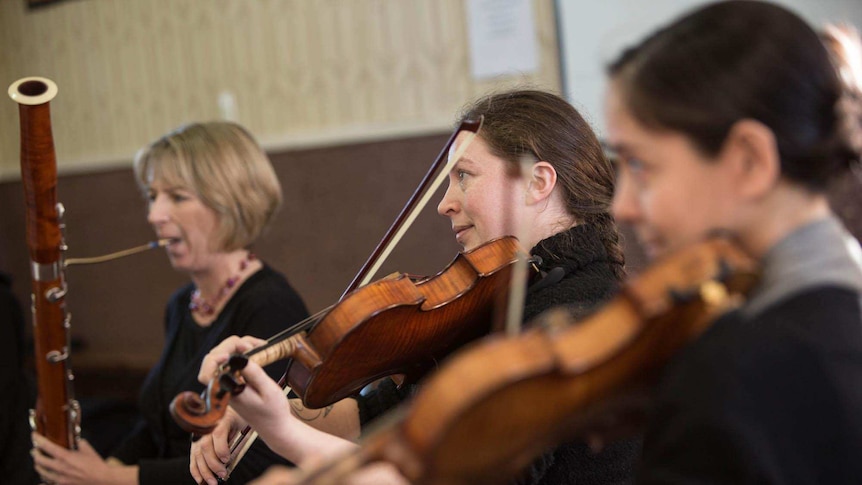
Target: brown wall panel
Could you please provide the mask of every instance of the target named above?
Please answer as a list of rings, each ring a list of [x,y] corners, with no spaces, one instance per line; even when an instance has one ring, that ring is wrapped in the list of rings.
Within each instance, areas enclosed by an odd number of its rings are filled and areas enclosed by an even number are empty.
[[[446,134],[415,138],[272,154],[272,159],[284,191],[284,205],[275,223],[253,249],[267,262],[287,275],[313,312],[335,302],[381,238],[445,143]],[[162,343],[162,314],[167,299],[178,286],[188,281],[185,275],[174,272],[160,249],[104,264],[69,267],[67,275],[69,283],[68,307],[73,315],[73,335],[85,345],[73,355],[75,367],[114,365],[144,367],[156,362]],[[135,246],[153,239],[153,233],[145,219],[145,203],[135,184],[131,170],[123,170],[61,177],[58,184],[59,198],[67,208],[67,239],[70,257],[95,255]],[[439,272],[458,252],[447,220],[435,213],[438,197],[424,211],[377,277],[395,271],[425,274]],[[14,276],[16,292],[23,303],[30,300],[21,188],[18,182],[0,184],[0,267]]]

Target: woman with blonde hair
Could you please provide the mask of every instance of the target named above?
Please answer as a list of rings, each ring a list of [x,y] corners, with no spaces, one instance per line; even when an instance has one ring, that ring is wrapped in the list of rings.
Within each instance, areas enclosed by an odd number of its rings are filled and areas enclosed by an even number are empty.
[[[57,484],[133,484],[194,483],[189,474],[189,434],[178,427],[169,414],[169,402],[181,391],[204,389],[195,379],[203,357],[217,344],[232,334],[249,334],[265,338],[308,316],[305,304],[283,276],[256,257],[250,247],[271,222],[281,203],[281,188],[268,157],[245,128],[231,122],[212,122],[185,125],[144,147],[135,158],[134,167],[137,180],[148,201],[148,220],[159,238],[172,240],[165,250],[174,269],[188,274],[192,281],[173,293],[165,312],[166,343],[158,364],[151,370],[143,386],[140,401],[141,421],[126,440],[104,461],[84,440],[78,451],[65,450],[34,434],[36,469],[44,479]],[[242,483],[256,476],[272,463],[285,463],[260,443],[255,444],[234,472],[232,483]],[[278,379],[285,367],[274,365],[266,369],[269,375]]]

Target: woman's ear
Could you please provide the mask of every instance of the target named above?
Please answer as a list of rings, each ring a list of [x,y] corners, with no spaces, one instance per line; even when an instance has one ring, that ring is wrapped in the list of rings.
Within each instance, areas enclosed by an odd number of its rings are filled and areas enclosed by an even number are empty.
[[[557,173],[553,166],[547,162],[543,161],[539,161],[532,164],[529,174],[529,179],[526,194],[526,201],[528,205],[539,203],[548,200],[557,183]]]
[[[780,159],[774,134],[770,128],[756,120],[745,119],[735,123],[731,128],[726,139],[720,155],[721,163],[728,163],[732,166],[734,178],[739,195],[747,198],[758,199],[768,194],[771,188],[779,181],[781,172]]]

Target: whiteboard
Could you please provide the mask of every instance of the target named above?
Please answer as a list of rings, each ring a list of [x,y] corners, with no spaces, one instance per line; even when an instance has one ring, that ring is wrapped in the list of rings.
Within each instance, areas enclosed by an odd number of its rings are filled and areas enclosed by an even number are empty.
[[[604,118],[602,107],[605,82],[605,69],[608,63],[616,59],[623,49],[638,42],[658,28],[665,25],[693,8],[710,2],[703,0],[604,0],[595,1],[573,0],[556,0],[559,33],[564,95],[592,125],[601,137],[604,131]],[[848,22],[862,30],[862,0],[778,0],[774,2],[790,8],[816,27],[828,22]]]

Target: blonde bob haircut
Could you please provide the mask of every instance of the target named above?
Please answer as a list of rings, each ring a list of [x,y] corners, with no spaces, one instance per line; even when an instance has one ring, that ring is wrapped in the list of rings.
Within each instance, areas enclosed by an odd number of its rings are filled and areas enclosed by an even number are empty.
[[[253,243],[270,223],[281,204],[282,198],[281,188],[269,158],[247,130],[235,123],[218,121],[183,125],[139,150],[134,161],[134,170],[137,182],[144,193],[148,192],[153,181],[159,181],[167,186],[191,190],[203,203],[217,214],[219,223],[212,249],[227,252],[246,247]]]

